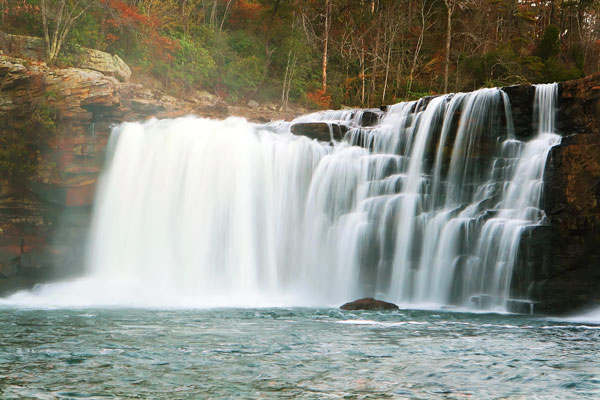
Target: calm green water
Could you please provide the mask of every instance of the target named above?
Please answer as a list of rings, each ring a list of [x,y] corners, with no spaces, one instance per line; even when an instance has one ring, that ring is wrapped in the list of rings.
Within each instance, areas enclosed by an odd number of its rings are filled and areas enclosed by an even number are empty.
[[[0,398],[341,398],[558,398],[600,398],[600,325],[558,322],[519,316],[466,314],[428,311],[368,312],[344,312],[334,309],[232,309],[186,310],[109,309],[44,310],[0,308]]]

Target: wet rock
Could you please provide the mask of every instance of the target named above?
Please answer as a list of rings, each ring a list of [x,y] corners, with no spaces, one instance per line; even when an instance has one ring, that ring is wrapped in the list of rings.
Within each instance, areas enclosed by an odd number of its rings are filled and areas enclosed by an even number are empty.
[[[539,303],[530,301],[525,299],[508,299],[506,302],[506,307],[507,311],[514,313],[531,315],[534,314],[539,313]]]
[[[381,115],[373,111],[365,110],[360,117],[360,121],[359,122],[362,127],[370,127],[375,126],[379,121],[379,116]]]
[[[522,247],[534,252],[533,261],[520,269],[522,273],[528,269],[533,278],[530,282],[529,297],[540,303],[536,305],[536,311],[549,314],[558,314],[571,312],[592,306],[600,306],[600,193],[598,189],[600,182],[600,73],[578,80],[560,83],[559,106],[557,112],[557,128],[563,137],[561,143],[553,148],[549,155],[544,174],[545,182],[542,206],[549,220],[545,233],[532,235],[544,240],[531,240],[527,234],[522,239],[530,242]]]
[[[250,100],[247,104],[248,107],[254,108],[259,107],[259,105],[256,101],[252,100]]]
[[[381,300],[377,300],[373,298],[363,298],[354,301],[343,304],[339,309],[346,310],[397,310],[398,306],[392,303],[386,302]]]
[[[0,279],[4,279],[14,277],[17,273],[17,264],[14,258],[4,254],[0,250]]]
[[[520,139],[527,140],[535,134],[536,129],[533,125],[533,104],[535,92],[535,87],[532,85],[517,85],[515,86],[505,87],[501,89],[508,95],[511,107],[511,112],[516,136]]]
[[[342,140],[345,133],[348,129],[345,125],[341,125],[336,123],[316,122],[310,122],[306,123],[296,123],[291,126],[291,132],[297,135],[304,136],[321,141],[329,142],[333,140]]]

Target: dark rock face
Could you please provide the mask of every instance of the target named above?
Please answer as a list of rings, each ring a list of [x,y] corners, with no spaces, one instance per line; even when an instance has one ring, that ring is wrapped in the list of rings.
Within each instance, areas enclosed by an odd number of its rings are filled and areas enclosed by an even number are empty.
[[[343,304],[339,309],[346,310],[397,310],[398,306],[392,303],[374,299],[375,298],[363,298],[354,301]]]
[[[296,123],[291,126],[291,132],[296,135],[304,136],[321,141],[329,142],[334,140],[338,141],[342,139],[348,128],[346,126],[335,123],[317,122],[309,122],[307,123]]]
[[[557,127],[563,138],[561,144],[552,149],[546,167],[543,207],[550,221],[550,239],[545,248],[546,260],[543,267],[536,268],[532,297],[540,302],[539,311],[552,314],[563,313],[600,305],[600,73],[579,80],[566,82],[560,85],[559,108],[557,114]]]
[[[516,298],[529,298],[533,301],[531,306],[534,313],[557,314],[571,312],[594,306],[600,306],[600,73],[578,80],[564,82],[559,85],[559,94],[556,127],[562,138],[561,144],[551,149],[545,169],[542,207],[549,220],[547,225],[531,227],[522,235],[520,248],[521,260],[515,267],[512,280],[511,294]],[[509,96],[516,134],[519,139],[527,140],[533,136],[537,129],[532,119],[535,88],[529,85],[502,88]],[[526,312],[519,308],[515,312]]]
[[[536,132],[532,119],[533,113],[533,104],[535,92],[535,87],[531,85],[520,85],[501,88],[508,95],[511,106],[511,112],[515,129],[515,134],[517,138],[527,140]]]
[[[363,127],[371,127],[376,125],[379,121],[380,113],[375,112],[375,111],[366,110],[361,113],[359,124]]]

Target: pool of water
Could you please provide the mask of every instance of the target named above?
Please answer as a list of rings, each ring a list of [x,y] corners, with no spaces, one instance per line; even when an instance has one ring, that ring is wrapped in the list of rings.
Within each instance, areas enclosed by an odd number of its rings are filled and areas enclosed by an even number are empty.
[[[0,307],[0,398],[338,398],[457,398],[513,398],[518,399],[547,398],[600,398],[600,324],[558,321],[524,316],[433,311],[347,312],[331,308],[209,309],[127,309],[123,308],[37,309]]]

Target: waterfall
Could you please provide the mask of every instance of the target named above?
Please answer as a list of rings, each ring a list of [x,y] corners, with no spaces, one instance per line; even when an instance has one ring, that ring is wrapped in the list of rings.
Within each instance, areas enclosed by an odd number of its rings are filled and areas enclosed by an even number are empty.
[[[470,93],[453,94],[392,105],[373,127],[361,127],[362,111],[356,110],[321,112],[300,117],[291,124],[318,121],[349,126],[343,140],[333,145],[290,134],[290,123],[252,124],[238,117],[219,121],[193,117],[123,124],[114,130],[109,144],[107,164],[98,193],[91,231],[86,282],[80,296],[96,291],[99,302],[118,303],[134,299],[135,304],[258,305],[334,305],[367,295],[416,307],[447,306],[504,310],[510,298],[513,269],[520,259],[519,245],[523,229],[546,223],[540,204],[547,153],[560,140],[554,129],[554,112],[558,89],[556,84],[536,86],[534,117],[537,133],[527,142],[515,138],[509,98],[501,89],[484,89]]]

